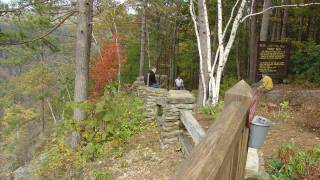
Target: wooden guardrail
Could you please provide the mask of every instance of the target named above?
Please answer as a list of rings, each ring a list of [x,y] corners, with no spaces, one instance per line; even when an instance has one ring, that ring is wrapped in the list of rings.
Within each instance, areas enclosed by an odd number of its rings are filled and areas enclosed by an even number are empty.
[[[193,117],[192,112],[192,111],[185,110],[181,110],[180,112],[181,116],[181,118],[180,118],[186,129],[187,129],[196,145],[200,142],[201,139],[205,136],[205,132],[196,119]]]
[[[173,179],[180,180],[203,180],[207,179],[212,180],[243,180],[245,175],[245,167],[247,152],[247,148],[249,134],[249,130],[246,125],[248,116],[248,112],[253,95],[252,91],[249,85],[243,81],[241,81],[225,93],[225,107],[219,118],[212,124],[204,137],[198,125],[199,125],[194,118],[189,116],[187,112],[181,112],[181,119],[194,141],[198,142],[191,152],[191,147],[186,142],[190,157],[185,160],[180,166]],[[185,140],[182,135],[182,141]]]

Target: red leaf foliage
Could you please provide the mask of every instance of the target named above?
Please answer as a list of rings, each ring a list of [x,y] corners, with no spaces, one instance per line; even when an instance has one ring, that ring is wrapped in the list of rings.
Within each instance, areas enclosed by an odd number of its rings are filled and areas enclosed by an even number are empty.
[[[119,42],[119,38],[118,35],[114,34],[113,33],[112,40],[107,40],[103,39],[100,44],[101,46],[100,52],[98,52],[94,66],[91,68],[91,72],[90,73],[91,77],[94,82],[93,96],[95,97],[103,95],[105,85],[111,82],[116,78],[118,70],[118,52],[116,51],[119,51],[119,57],[121,65],[121,70],[123,66],[123,65],[127,58],[123,53],[123,51],[122,47]]]

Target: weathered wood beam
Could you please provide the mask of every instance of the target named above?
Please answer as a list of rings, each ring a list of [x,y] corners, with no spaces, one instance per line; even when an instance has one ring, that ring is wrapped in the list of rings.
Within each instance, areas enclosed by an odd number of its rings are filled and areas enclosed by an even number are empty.
[[[190,158],[193,147],[193,145],[190,141],[189,139],[185,134],[181,133],[179,136],[179,141],[181,145],[182,152],[187,159],[189,159]]]
[[[176,180],[181,180],[187,177],[191,180],[210,179],[219,180],[215,177],[219,176],[219,172],[226,158],[229,151],[234,145],[234,141],[240,134],[240,127],[245,125],[242,119],[245,117],[247,108],[241,106],[241,104],[235,102],[226,107],[219,118],[211,125],[207,133],[207,135],[200,144],[197,145],[192,152],[190,159],[182,163],[182,165],[177,172],[174,178]]]
[[[205,132],[196,119],[193,117],[192,112],[193,111],[185,110],[180,110],[181,118],[181,120],[187,130],[190,134],[196,146],[205,136]]]
[[[225,93],[225,108],[221,114],[213,123],[210,127],[205,136],[198,145],[193,148],[190,158],[185,160],[180,166],[173,179],[176,180],[200,180],[204,179],[217,180],[243,180],[247,153],[247,147],[249,130],[246,126],[248,116],[248,112],[253,95],[250,87],[243,81],[242,80]]]

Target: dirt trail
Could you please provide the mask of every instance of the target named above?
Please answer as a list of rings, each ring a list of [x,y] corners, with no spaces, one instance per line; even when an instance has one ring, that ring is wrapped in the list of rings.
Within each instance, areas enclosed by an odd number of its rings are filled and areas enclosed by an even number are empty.
[[[265,159],[269,159],[273,157],[272,156],[277,154],[278,149],[281,145],[286,144],[290,142],[294,142],[297,146],[305,149],[306,150],[313,148],[315,146],[320,145],[320,138],[314,133],[310,132],[307,130],[300,127],[294,122],[277,122],[271,127],[270,127],[267,138],[261,150],[264,154]]]
[[[286,144],[292,142],[297,146],[306,150],[307,150],[320,145],[320,132],[317,124],[320,120],[319,113],[320,115],[320,109],[317,104],[317,106],[313,106],[309,104],[304,104],[298,106],[290,106],[289,111],[289,117],[284,121],[280,121],[273,118],[271,114],[277,113],[279,110],[277,105],[273,104],[266,105],[261,105],[258,110],[262,115],[271,119],[274,123],[269,129],[268,133],[267,138],[262,147],[262,151],[266,160],[272,158],[273,155],[276,155],[278,150],[281,145]],[[314,127],[310,127],[310,125],[314,125]]]

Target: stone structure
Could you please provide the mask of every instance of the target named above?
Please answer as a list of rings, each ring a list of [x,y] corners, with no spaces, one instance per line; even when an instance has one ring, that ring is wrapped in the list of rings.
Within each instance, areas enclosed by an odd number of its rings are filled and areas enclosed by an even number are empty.
[[[157,102],[166,100],[168,96],[168,91],[165,89],[148,87],[144,85],[143,86],[139,86],[137,89],[137,95],[144,100],[144,111],[145,119],[148,120],[155,120],[157,116]]]
[[[249,146],[248,150],[246,166],[245,171],[245,179],[248,180],[256,180],[254,179],[261,180],[269,180],[269,175],[266,173],[264,163],[263,155],[262,151],[257,149],[251,148]]]
[[[171,144],[177,143],[179,134],[183,131],[180,121],[180,110],[193,110],[195,106],[195,99],[189,91],[183,90],[168,90],[161,88],[154,88],[145,86],[143,82],[143,77],[138,77],[134,83],[134,87],[136,91],[136,95],[143,99],[144,103],[144,115],[146,120],[158,120],[160,127],[160,137],[161,147],[164,148]]]
[[[170,90],[168,93],[168,98],[164,101],[158,101],[157,104],[157,108],[158,119],[160,126],[160,139],[161,147],[164,148],[171,144],[178,142],[178,138],[180,134],[183,130],[180,119],[180,110],[193,110],[195,107],[195,99],[191,94],[189,91],[183,90]]]

